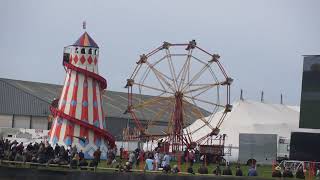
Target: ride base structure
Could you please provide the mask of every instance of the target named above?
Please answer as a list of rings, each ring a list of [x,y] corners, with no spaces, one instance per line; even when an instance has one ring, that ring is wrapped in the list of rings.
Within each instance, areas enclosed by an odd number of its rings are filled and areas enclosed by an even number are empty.
[[[55,105],[49,107],[54,118],[52,126],[49,132],[49,142],[54,146],[57,142],[59,145],[72,146],[77,146],[78,150],[82,150],[85,154],[85,158],[92,158],[94,152],[98,147],[102,151],[101,158],[106,159],[108,148],[115,146],[115,139],[110,133],[106,131],[106,124],[105,117],[102,106],[102,91],[107,88],[107,83],[105,79],[99,75],[98,68],[99,47],[86,31],[73,45],[64,48],[63,62],[66,72],[66,76],[62,92],[60,98]]]

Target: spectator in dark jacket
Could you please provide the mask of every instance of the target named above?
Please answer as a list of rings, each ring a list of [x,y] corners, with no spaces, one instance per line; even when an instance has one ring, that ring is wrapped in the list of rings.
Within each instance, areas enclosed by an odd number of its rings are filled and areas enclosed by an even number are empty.
[[[243,173],[239,165],[238,167],[237,165],[236,170],[236,176],[243,176]]]
[[[232,175],[232,171],[229,165],[226,167],[225,167],[222,173],[224,175]]]
[[[208,174],[208,168],[206,166],[205,167],[203,163],[199,168],[198,171],[199,174]]]
[[[213,174],[214,174],[218,176],[222,175],[221,174],[221,170],[219,165],[217,166],[216,167],[213,172]]]

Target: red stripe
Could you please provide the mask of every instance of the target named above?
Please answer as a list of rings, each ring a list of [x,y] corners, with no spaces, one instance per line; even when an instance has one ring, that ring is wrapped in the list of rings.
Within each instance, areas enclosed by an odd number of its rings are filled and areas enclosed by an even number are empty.
[[[56,125],[54,136],[56,136],[59,142],[60,136],[60,134],[62,123],[60,124],[58,123],[58,119],[61,117],[57,117],[56,119],[55,117]]]
[[[113,136],[108,132],[102,129],[96,127],[88,123],[75,118],[70,116],[59,110],[51,106],[50,105],[50,110],[53,116],[55,117],[59,116],[60,117],[70,121],[81,126],[83,126],[94,131],[94,132],[98,134],[104,138],[110,143],[110,144],[112,148],[115,144],[115,140]]]
[[[69,115],[75,117],[75,114],[77,106],[77,97],[78,85],[79,81],[78,78],[78,74],[76,71],[76,78],[74,84],[75,82],[73,90],[72,97],[70,104],[70,108]],[[76,104],[72,104],[72,102],[76,102]]]
[[[71,74],[71,70],[67,73],[69,73],[69,76],[68,81],[66,85],[66,88],[64,93],[62,103],[61,101],[61,106],[60,110],[64,112],[66,104],[67,97],[70,85]],[[60,124],[58,124],[58,119],[59,117],[55,119],[56,123],[56,126],[54,136],[56,136],[59,142],[60,138],[60,130],[61,132],[62,123]]]
[[[83,86],[83,94],[82,105],[82,109],[81,120],[87,122],[88,122],[88,83],[86,75],[85,78]],[[80,137],[87,137],[87,141],[89,141],[88,134],[88,129],[82,126],[80,128]],[[86,106],[85,107],[84,102],[86,102]]]
[[[93,107],[93,123],[94,127],[97,122],[99,125],[99,120],[98,107],[97,96],[96,89],[97,91],[96,84],[95,80],[93,80],[93,104],[94,102]],[[94,142],[96,142],[96,141],[99,137],[95,132],[94,134]]]
[[[71,69],[80,73],[84,74],[86,76],[90,77],[99,82],[99,84],[102,89],[106,89],[107,87],[107,83],[106,79],[105,79],[101,76],[92,72],[86,70],[75,66],[71,64],[64,62],[63,64],[66,68]],[[75,56],[74,61],[76,58]]]
[[[93,104],[94,102],[93,109],[93,124],[94,124],[99,120],[98,109],[97,95],[96,90],[97,90],[96,87],[96,83],[93,79]]]
[[[102,119],[101,120],[103,125],[105,123],[106,125],[105,120],[105,115],[103,109],[102,105],[103,107],[102,97],[102,91],[100,91],[100,106],[102,115]],[[102,128],[106,130],[107,128],[103,126]]]

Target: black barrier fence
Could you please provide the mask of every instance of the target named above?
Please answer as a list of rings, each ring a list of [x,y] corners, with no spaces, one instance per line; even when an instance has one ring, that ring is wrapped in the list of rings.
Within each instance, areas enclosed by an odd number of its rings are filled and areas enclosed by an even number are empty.
[[[13,180],[58,180],[119,180],[207,180],[211,179],[224,180],[237,180],[235,179],[243,180],[250,179],[265,180],[268,178],[248,177],[222,176],[202,175],[184,175],[180,174],[176,175],[156,174],[151,174],[128,172],[101,172],[79,171],[72,171],[74,170],[63,171],[44,169],[24,168],[0,166],[0,179]]]

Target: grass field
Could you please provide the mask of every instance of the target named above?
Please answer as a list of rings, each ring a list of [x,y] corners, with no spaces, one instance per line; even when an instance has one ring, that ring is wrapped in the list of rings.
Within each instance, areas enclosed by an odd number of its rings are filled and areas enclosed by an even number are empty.
[[[26,164],[22,162],[18,162],[14,163],[12,161],[5,163],[2,161],[0,161],[0,166],[14,167],[21,168],[35,168],[40,170],[63,171],[89,171],[93,172],[93,171],[102,173],[104,172],[108,172],[112,173],[118,170],[107,165],[105,160],[102,160],[99,164],[98,168],[92,169],[80,170],[79,168],[75,169],[70,169],[68,165],[62,166],[56,165],[52,167],[53,166],[50,167],[45,164],[44,164],[40,166],[31,166],[30,164]],[[273,179],[280,179],[278,178],[272,178],[271,173],[272,175],[272,166],[268,165],[262,165],[257,167],[258,177],[262,178]],[[143,170],[144,164],[138,165],[140,166],[134,168],[134,169],[139,171],[136,171],[130,172],[132,173],[139,174],[143,173],[152,174],[156,172],[144,172],[140,170]],[[216,164],[211,164],[206,167],[208,167],[209,175],[213,176],[212,170],[216,167]],[[241,168],[245,177],[247,175],[249,167],[245,165],[242,165]],[[186,172],[186,170],[188,166],[186,163],[182,163],[184,164],[181,164],[181,172]],[[194,163],[194,164],[193,168],[196,173],[200,165],[200,163]],[[235,169],[236,165],[231,165],[231,170],[232,168],[233,177],[235,174]],[[176,162],[171,162],[171,166],[175,166]],[[308,173],[306,173],[306,179],[309,179],[308,177]],[[221,166],[221,170],[225,167]],[[157,171],[157,173],[161,173],[161,171]],[[259,179],[257,178],[251,177],[253,178],[251,179]],[[186,175],[188,175],[186,173],[182,173]],[[292,179],[296,179],[294,178],[289,178]],[[315,179],[316,178],[311,178],[311,179]],[[189,174],[189,175],[194,176],[190,174]],[[195,174],[198,175],[200,174]]]
[[[271,178],[272,170],[272,166],[270,165],[262,165],[257,167],[258,176],[260,177]],[[212,174],[213,170],[216,168],[217,164],[211,164],[207,165],[209,173],[210,174]],[[187,163],[183,163],[180,165],[181,171],[182,172],[187,172],[187,169],[189,165]],[[244,175],[247,176],[248,172],[249,166],[243,165],[241,165],[241,169],[242,169]],[[198,172],[198,168],[200,167],[201,163],[194,163],[193,168],[194,172]],[[106,164],[106,161],[101,161],[99,165],[99,167],[111,167]],[[233,175],[235,175],[236,164],[231,164],[230,168],[231,167]],[[140,163],[139,166],[133,167],[135,169],[143,170],[144,166],[144,162],[142,165]],[[173,161],[170,163],[171,165],[172,168],[175,165],[177,165],[177,162]],[[221,170],[223,170],[224,166],[220,166]]]

